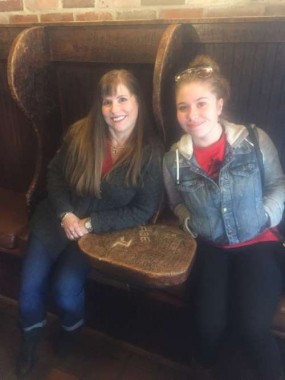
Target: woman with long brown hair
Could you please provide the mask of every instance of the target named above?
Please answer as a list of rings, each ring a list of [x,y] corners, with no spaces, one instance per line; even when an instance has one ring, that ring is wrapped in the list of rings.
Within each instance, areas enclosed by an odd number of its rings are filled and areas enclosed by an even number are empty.
[[[57,343],[64,344],[84,322],[84,284],[89,268],[89,264],[79,250],[76,240],[88,233],[99,233],[123,229],[145,223],[151,218],[158,208],[162,192],[161,159],[161,147],[154,135],[148,119],[138,82],[128,70],[112,70],[103,76],[98,85],[93,106],[86,118],[80,120],[70,127],[62,147],[49,165],[48,176],[48,198],[39,205],[31,221],[31,235],[28,244],[23,265],[19,304],[19,310],[23,339],[17,363],[17,371],[21,376],[27,373],[34,367],[36,348],[45,324],[46,298],[50,280],[61,323],[60,338]]]

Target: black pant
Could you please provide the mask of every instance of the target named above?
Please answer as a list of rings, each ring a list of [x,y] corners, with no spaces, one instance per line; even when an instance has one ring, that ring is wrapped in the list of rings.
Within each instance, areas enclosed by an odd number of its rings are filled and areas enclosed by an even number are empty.
[[[279,350],[276,342],[270,331],[272,320],[278,304],[282,288],[281,271],[276,260],[276,256],[281,254],[285,255],[285,248],[278,242],[267,242],[229,250],[210,246],[204,243],[198,243],[198,249],[196,261],[193,269],[195,301],[194,313],[197,350],[198,359],[206,366],[213,364],[215,360],[228,329],[235,333],[241,345],[252,365],[258,373],[260,379],[273,380],[277,379],[281,372],[281,363]]]

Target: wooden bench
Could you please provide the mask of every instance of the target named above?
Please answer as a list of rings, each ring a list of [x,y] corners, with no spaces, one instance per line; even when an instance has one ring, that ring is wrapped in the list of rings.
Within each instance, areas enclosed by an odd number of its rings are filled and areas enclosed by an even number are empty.
[[[39,138],[40,148],[38,160],[41,164],[40,177],[44,177],[47,163],[59,145],[61,136],[70,124],[87,114],[91,104],[96,83],[103,73],[114,67],[124,67],[132,70],[141,83],[153,121],[153,127],[159,129],[160,133],[164,138],[164,131],[159,123],[155,122],[154,114],[161,121],[159,89],[161,80],[168,71],[167,63],[170,56],[178,50],[184,43],[185,36],[189,35],[188,31],[189,25],[166,25],[162,24],[146,26],[142,24],[136,25],[121,24],[117,25],[106,25],[37,27],[26,29],[18,35],[9,55],[9,81],[12,93],[17,102],[32,121]],[[191,263],[191,259],[185,267],[185,277]],[[152,97],[154,105],[156,111],[152,111]],[[185,233],[185,240],[190,239]],[[191,251],[188,257],[192,257]]]
[[[231,119],[238,122],[255,123],[269,133],[278,148],[282,164],[285,170],[285,131],[283,124],[285,113],[285,19],[263,19],[198,21],[191,23],[186,20],[179,24],[163,22],[151,22],[125,23],[127,22],[69,25],[53,25],[28,28],[19,33],[9,50],[8,71],[8,80],[12,94],[27,117],[34,143],[37,149],[31,149],[30,142],[24,145],[35,158],[28,168],[33,175],[33,194],[41,194],[45,187],[44,182],[47,163],[60,144],[61,136],[69,125],[87,113],[91,104],[93,90],[98,80],[104,72],[116,67],[132,69],[141,82],[143,90],[153,117],[154,125],[159,130],[167,148],[178,138],[179,132],[177,125],[173,90],[173,78],[175,73],[186,67],[189,61],[198,53],[206,53],[216,59],[230,81],[232,90],[232,96],[228,105],[228,113]],[[153,295],[177,301],[182,304],[183,298],[171,287],[165,290],[153,291]],[[13,162],[12,152],[16,148],[12,148],[7,162]]]

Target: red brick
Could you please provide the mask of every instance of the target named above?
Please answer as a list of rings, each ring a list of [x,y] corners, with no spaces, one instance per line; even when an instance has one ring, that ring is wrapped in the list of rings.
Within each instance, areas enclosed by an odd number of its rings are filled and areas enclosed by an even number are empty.
[[[11,15],[9,19],[11,24],[13,23],[17,24],[24,23],[30,24],[28,23],[38,23],[38,16],[36,15]]]
[[[203,17],[204,13],[204,9],[200,8],[196,8],[188,9],[190,8],[185,8],[183,9],[164,9],[159,11],[159,18],[168,20],[169,19],[184,19],[199,18]]]
[[[75,14],[75,20],[78,21],[108,21],[113,20],[113,15],[109,12],[93,12],[92,11],[88,12]]]
[[[23,10],[23,1],[21,0],[4,0],[0,1],[0,12],[18,11]]]
[[[51,13],[47,14],[44,14],[40,15],[40,22],[44,22],[42,23],[49,22],[70,22],[74,21],[73,13]]]
[[[63,3],[63,8],[93,8],[94,6],[94,0],[63,0],[62,5]]]
[[[260,16],[264,15],[265,7],[264,5],[260,4],[253,4],[251,5],[243,6],[239,6],[215,8],[207,8],[205,11],[205,16],[208,17],[224,17],[228,18],[235,17],[258,16]]]
[[[25,8],[30,11],[37,11],[42,12],[48,10],[53,10],[60,9],[60,0],[25,0]]]
[[[156,12],[154,11],[137,10],[133,11],[118,11],[117,13],[117,17],[115,17],[119,20],[151,20],[156,19]]]

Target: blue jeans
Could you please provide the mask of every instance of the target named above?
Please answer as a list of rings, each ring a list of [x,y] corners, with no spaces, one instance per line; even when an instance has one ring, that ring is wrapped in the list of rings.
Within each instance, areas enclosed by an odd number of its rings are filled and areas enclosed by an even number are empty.
[[[85,297],[84,284],[90,268],[88,261],[80,251],[76,243],[72,242],[55,259],[50,253],[48,249],[43,245],[39,239],[32,235],[29,240],[23,262],[19,302],[19,308],[20,322],[21,326],[24,331],[29,331],[35,328],[44,326],[46,322],[46,311],[49,288],[51,288],[56,305],[58,309],[62,327],[66,330],[71,331],[81,326],[84,322]]]
[[[259,374],[259,379],[273,380],[279,377],[281,370],[281,360],[279,350],[276,342],[270,331],[273,317],[277,307],[282,288],[281,272],[276,259],[278,254],[285,254],[284,247],[278,242],[266,242],[228,250],[207,245],[203,243],[198,244],[197,259],[193,268],[195,299],[195,326],[197,355],[201,362],[207,366],[213,364],[223,343],[226,332],[231,332],[246,353],[251,365]]]

